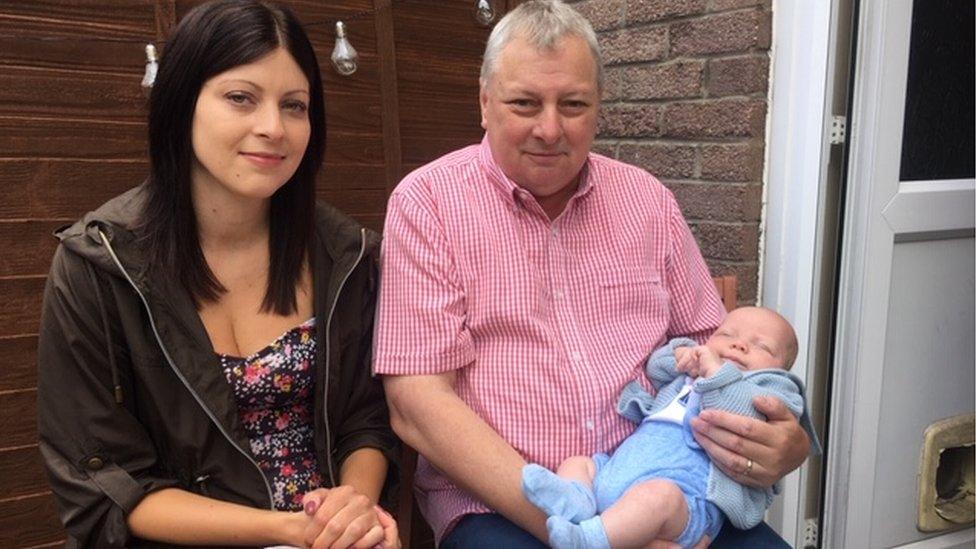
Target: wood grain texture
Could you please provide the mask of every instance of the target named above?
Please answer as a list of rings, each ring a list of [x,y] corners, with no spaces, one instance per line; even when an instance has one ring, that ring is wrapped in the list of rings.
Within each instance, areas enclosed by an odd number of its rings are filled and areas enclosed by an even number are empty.
[[[489,30],[474,24],[470,3],[461,2],[441,3],[407,2],[394,4],[394,18],[397,58],[397,72],[402,159],[403,164],[424,164],[447,152],[478,141],[481,133],[477,91],[481,56]]]
[[[382,136],[382,107],[379,93],[374,92],[350,93],[345,90],[326,91],[325,103],[326,107],[327,145],[338,139],[340,135],[346,133],[373,133]]]
[[[368,229],[378,232],[382,232],[384,222],[385,218],[385,214],[352,214],[351,217]]]
[[[381,134],[354,133],[337,133],[333,134],[330,132],[326,155],[325,166],[335,163],[342,164],[368,164],[382,166],[384,159],[383,143]]]
[[[468,140],[456,136],[442,137],[412,138],[404,136],[403,164],[412,164],[423,165],[447,153],[465,146],[479,143],[483,134],[472,129],[472,135]]]
[[[0,336],[9,336],[37,334],[45,277],[33,277],[31,278],[0,278]]]
[[[0,449],[0,500],[23,496],[45,491],[49,489],[47,478],[43,468],[43,461],[37,445],[29,446],[11,449]]]
[[[5,250],[0,256],[0,277],[5,277],[31,275],[42,275],[47,273],[57,242],[56,238],[52,234],[55,229],[69,222],[69,220],[24,220],[20,221],[0,221],[0,250]]]
[[[375,19],[381,78],[380,82],[381,93],[384,146],[386,170],[386,193],[389,194],[402,176],[401,165],[402,158],[399,113],[398,85],[396,70],[396,57],[391,0],[374,0],[373,5],[376,10]]]
[[[80,40],[73,37],[31,36],[19,36],[11,29],[14,25],[0,16],[0,66],[6,72],[10,66],[25,66],[35,68],[50,68],[68,71],[83,71],[87,70],[104,73],[142,73],[145,63],[144,42],[134,39],[123,42],[86,40]],[[47,98],[36,97],[35,101],[42,102]]]
[[[0,356],[4,357],[4,367],[0,369],[0,392],[27,389],[35,387],[37,380],[36,372],[37,354],[37,335],[27,335],[26,336],[0,337]]]
[[[453,138],[467,144],[479,141],[483,131],[480,125],[480,108],[476,89],[471,97],[437,101],[438,109],[431,109],[431,100],[418,96],[408,96],[400,100],[400,110],[404,136],[412,141],[417,142],[430,138]]]
[[[43,33],[81,38],[95,36],[117,39],[124,38],[142,38],[154,32],[155,26],[154,0],[74,0],[68,3],[61,0],[32,0],[16,2],[4,2],[0,7],[0,19],[16,31],[25,35],[35,35]]]
[[[142,182],[148,172],[148,162],[143,159],[117,162],[55,159],[40,159],[0,160],[0,219],[79,219],[83,214],[96,208],[107,200]]]
[[[331,191],[319,191],[317,195],[346,213],[352,215],[372,214],[385,212],[386,200],[386,190],[347,190]]]
[[[95,119],[142,123],[146,117],[146,100],[141,87],[142,72],[123,74],[114,73],[72,72],[47,68],[5,67],[0,74],[0,101],[5,111],[23,116],[56,118]]]
[[[169,35],[177,21],[176,6],[175,0],[153,0],[155,27],[157,41],[164,41]]]
[[[49,491],[32,496],[0,501],[0,547],[26,547],[56,542],[65,539],[63,527],[58,516],[57,506],[53,496]]]
[[[59,540],[59,541],[28,545],[23,549],[41,549],[62,548],[67,546],[66,540]]]
[[[322,167],[318,186],[319,190],[356,189],[384,189],[386,185],[385,176],[385,169],[383,165],[369,164],[342,164],[328,163]]]
[[[65,159],[132,159],[143,158],[146,150],[146,130],[144,123],[121,123],[117,121],[100,120],[45,119],[10,116],[8,111],[0,111],[0,159],[60,158]]]
[[[37,398],[36,388],[26,390],[0,393],[0,432],[4,432],[2,446],[6,448],[31,445],[37,442],[36,408]]]

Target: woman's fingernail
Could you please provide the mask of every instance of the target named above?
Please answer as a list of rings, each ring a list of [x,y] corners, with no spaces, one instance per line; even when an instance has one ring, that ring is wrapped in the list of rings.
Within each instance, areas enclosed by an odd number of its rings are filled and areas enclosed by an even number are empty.
[[[311,500],[304,503],[304,512],[308,515],[314,515],[317,508],[317,503],[315,500]]]

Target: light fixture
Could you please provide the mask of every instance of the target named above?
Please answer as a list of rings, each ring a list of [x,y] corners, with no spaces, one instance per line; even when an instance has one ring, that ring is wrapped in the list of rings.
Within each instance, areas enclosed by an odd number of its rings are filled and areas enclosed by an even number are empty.
[[[353,74],[358,69],[358,53],[347,39],[345,26],[342,21],[336,21],[336,39],[333,51],[331,55],[331,59],[338,73],[345,76]]]
[[[156,47],[152,44],[145,45],[146,63],[144,75],[141,84],[142,87],[147,90],[153,86],[158,70],[158,65]]]
[[[491,0],[476,0],[475,9],[473,14],[476,22],[483,27],[489,27],[494,22],[496,15],[495,9],[492,4]]]

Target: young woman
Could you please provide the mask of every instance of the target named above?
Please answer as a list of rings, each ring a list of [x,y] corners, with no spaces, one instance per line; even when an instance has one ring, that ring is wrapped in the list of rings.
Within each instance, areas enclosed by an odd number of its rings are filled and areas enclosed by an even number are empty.
[[[315,179],[325,151],[325,115],[318,63],[304,31],[288,9],[255,0],[218,0],[188,12],[168,40],[150,100],[149,129],[151,172],[144,184],[112,200],[57,235],[60,240],[46,288],[39,347],[38,409],[41,450],[69,537],[84,547],[121,547],[153,544],[288,545],[342,548],[398,545],[395,524],[378,505],[396,449],[380,384],[370,376],[370,351],[377,273],[377,237],[331,207],[315,201]]]

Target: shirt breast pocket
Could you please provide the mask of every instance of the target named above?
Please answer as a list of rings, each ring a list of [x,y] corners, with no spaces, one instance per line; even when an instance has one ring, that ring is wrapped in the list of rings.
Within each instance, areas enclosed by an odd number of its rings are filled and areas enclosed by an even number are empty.
[[[596,277],[597,302],[594,313],[604,320],[598,324],[604,324],[610,332],[606,335],[612,340],[624,338],[632,344],[645,345],[655,343],[669,322],[669,296],[662,282],[661,277],[654,273],[636,269],[601,271]]]

